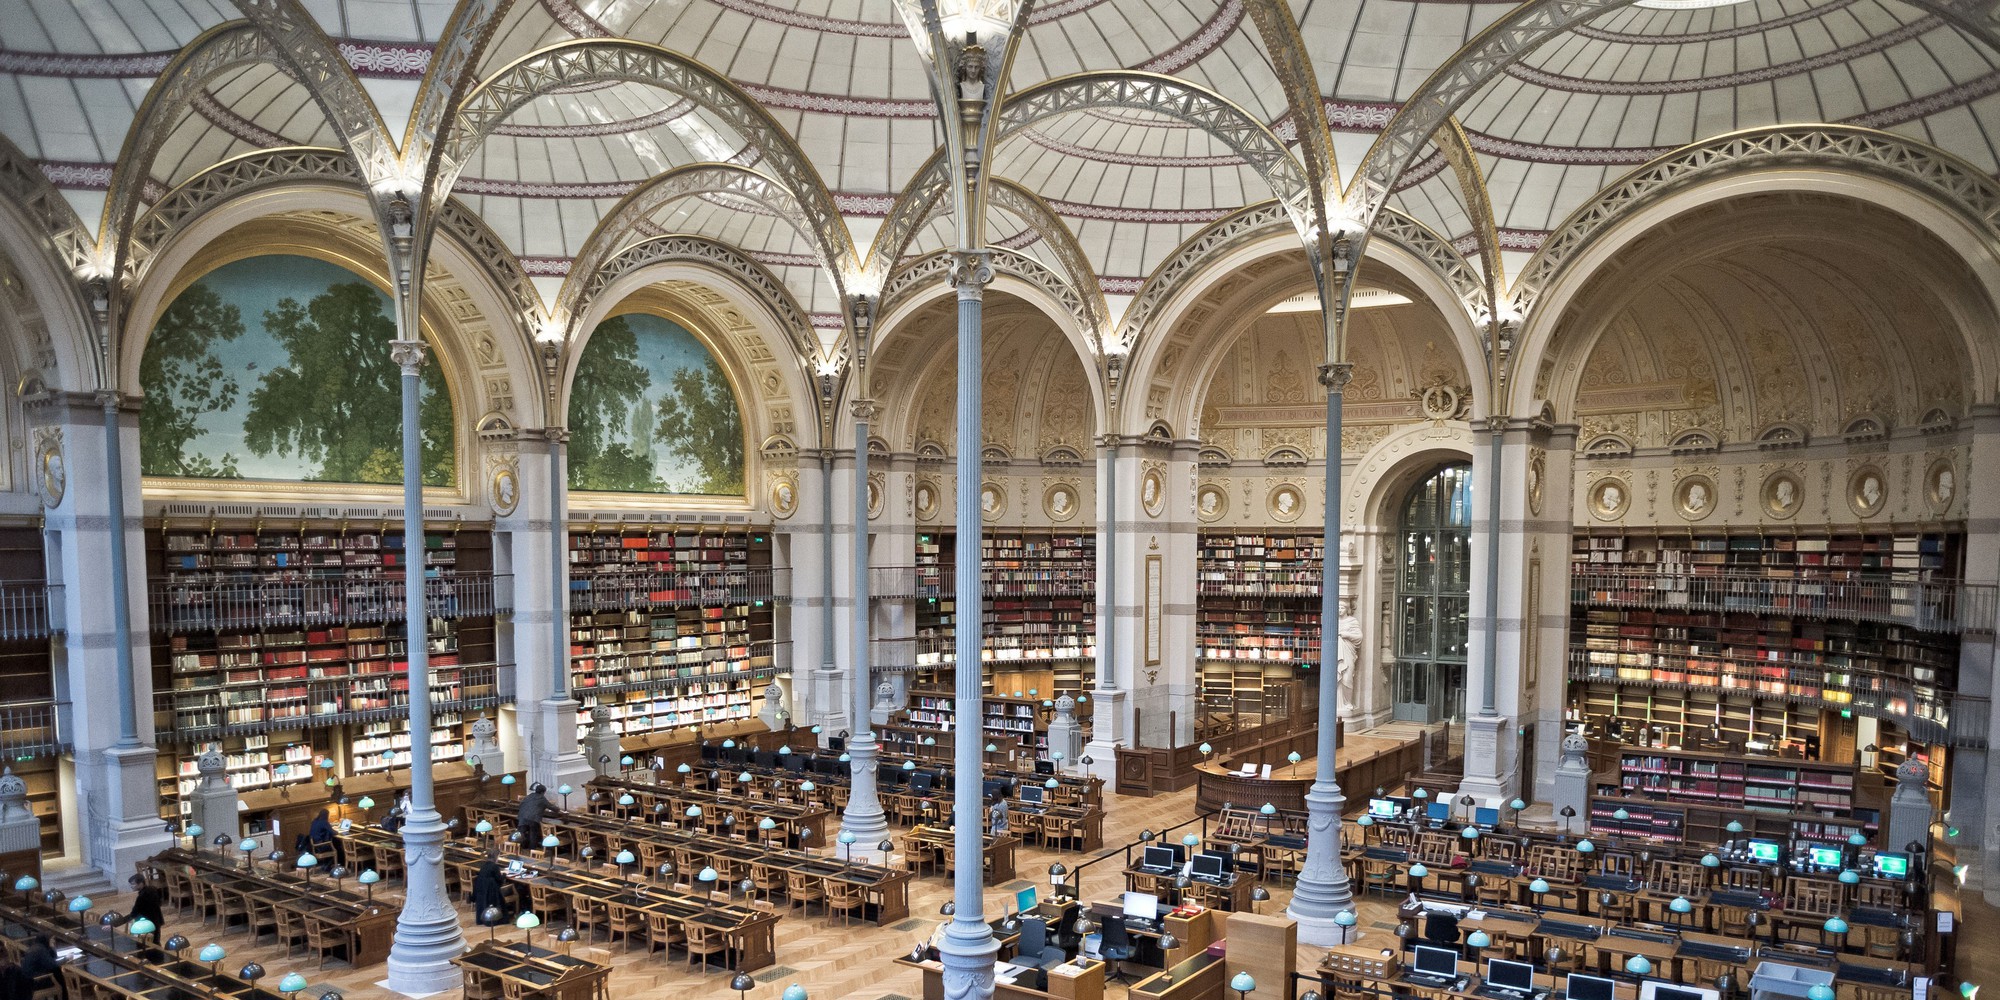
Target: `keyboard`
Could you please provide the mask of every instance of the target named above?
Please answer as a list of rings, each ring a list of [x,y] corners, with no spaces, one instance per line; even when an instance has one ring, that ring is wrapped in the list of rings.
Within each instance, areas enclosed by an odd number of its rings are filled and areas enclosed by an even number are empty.
[[[1265,838],[1267,844],[1272,846],[1290,849],[1304,849],[1307,845],[1306,838],[1280,835],[1272,835]]]
[[[1905,923],[1904,919],[1894,910],[1878,907],[1857,906],[1848,914],[1848,922],[1855,925],[1885,927],[1902,927]]]
[[[1761,893],[1753,890],[1718,889],[1710,893],[1709,901],[1716,905],[1738,908],[1767,908],[1768,904]]]
[[[1898,986],[1903,984],[1903,976],[1898,970],[1842,963],[1838,965],[1837,979],[1842,982],[1854,982],[1868,985],[1889,986]]]
[[[1538,934],[1558,936],[1576,940],[1596,941],[1602,934],[1602,925],[1563,922],[1544,918],[1538,924]]]
[[[1454,982],[1457,977],[1448,977],[1405,971],[1400,978],[1404,981],[1413,984],[1433,988],[1440,988]]]
[[[1676,938],[1674,934],[1640,930],[1635,928],[1621,926],[1612,928],[1607,933],[1611,936],[1663,944],[1675,942]]]
[[[1486,860],[1474,860],[1469,865],[1469,871],[1484,875],[1494,875],[1509,878],[1517,877],[1522,871],[1519,866],[1500,861]]]
[[[1528,991],[1520,991],[1489,984],[1482,984],[1473,991],[1475,995],[1487,998],[1491,1000],[1530,1000],[1535,995]]]
[[[1750,949],[1746,948],[1713,943],[1689,941],[1683,940],[1678,950],[1678,957],[1733,963],[1747,962],[1750,957]]]
[[[1595,874],[1584,877],[1583,884],[1589,889],[1602,891],[1625,892],[1635,892],[1643,885],[1639,880],[1615,874]]]

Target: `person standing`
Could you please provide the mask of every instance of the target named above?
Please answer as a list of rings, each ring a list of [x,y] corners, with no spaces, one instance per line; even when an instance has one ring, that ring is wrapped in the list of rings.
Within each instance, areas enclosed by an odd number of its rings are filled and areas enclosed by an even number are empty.
[[[128,881],[137,894],[128,912],[113,922],[118,926],[125,926],[141,916],[152,922],[154,930],[147,936],[155,947],[160,945],[164,918],[161,891],[137,874]]]
[[[546,796],[546,787],[537,781],[524,797],[517,813],[516,828],[521,835],[521,848],[525,851],[532,851],[539,845],[542,838],[542,820],[552,807]]]

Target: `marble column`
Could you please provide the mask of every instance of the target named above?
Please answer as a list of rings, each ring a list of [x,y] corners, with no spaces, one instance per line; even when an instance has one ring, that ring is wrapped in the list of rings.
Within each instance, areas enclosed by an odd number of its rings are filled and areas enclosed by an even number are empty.
[[[523,431],[518,437],[519,504],[510,512],[495,518],[496,548],[508,552],[514,583],[514,613],[501,625],[512,647],[515,700],[514,717],[523,759],[511,762],[514,770],[526,770],[529,783],[540,782],[553,789],[567,783],[581,788],[594,773],[578,742],[579,704],[568,693],[569,650],[567,530],[557,501],[567,487],[562,429],[547,428]]]

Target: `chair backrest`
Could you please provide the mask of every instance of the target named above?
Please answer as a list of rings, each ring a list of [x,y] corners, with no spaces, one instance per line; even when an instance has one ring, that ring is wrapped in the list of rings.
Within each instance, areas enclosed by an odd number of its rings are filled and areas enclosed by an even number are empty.
[[[1101,931],[1102,935],[1101,944],[1103,948],[1129,948],[1130,940],[1122,917],[1107,917],[1101,924]]]
[[[1035,917],[1021,919],[1021,929],[1017,953],[1032,959],[1038,957],[1047,944],[1047,926],[1043,919]]]

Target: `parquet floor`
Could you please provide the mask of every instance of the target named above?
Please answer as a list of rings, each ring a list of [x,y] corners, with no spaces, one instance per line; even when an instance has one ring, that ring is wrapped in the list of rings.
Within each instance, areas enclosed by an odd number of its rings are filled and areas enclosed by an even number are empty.
[[[889,962],[929,936],[943,919],[938,910],[951,896],[951,883],[940,874],[928,874],[911,883],[911,918],[888,928],[791,911],[780,921],[777,933],[778,965],[753,973],[759,984],[746,1000],[777,1000],[789,983],[800,983],[814,1000],[877,1000],[921,996],[919,974]],[[1048,893],[1047,867],[1058,859],[1070,868],[1101,853],[1118,856],[1084,869],[1083,899],[1112,899],[1123,890],[1122,845],[1135,839],[1142,829],[1162,830],[1194,819],[1193,787],[1175,794],[1147,799],[1106,794],[1105,850],[1088,855],[1024,847],[1017,853],[1019,881],[987,890],[984,901],[989,919],[1000,916],[1003,902],[1031,882]],[[300,996],[315,997],[327,987],[339,988],[352,1000],[397,996],[376,985],[386,971],[380,963],[357,971],[336,960],[320,971],[311,957],[288,957],[277,944],[254,945],[241,929],[223,935],[191,918],[180,920],[169,909],[167,934],[184,933],[199,948],[212,940],[229,949],[228,965],[254,960],[264,965],[272,981],[293,970],[304,974],[312,986]],[[659,1000],[696,997],[734,998],[727,972],[701,973],[662,954],[648,958],[642,948],[578,942],[574,952],[612,965],[611,989],[617,1000]],[[1362,924],[1394,920],[1394,905],[1385,901],[1363,901]],[[1268,914],[1282,908],[1290,897],[1289,886],[1271,885],[1272,901],[1259,907]],[[469,942],[485,939],[490,930],[473,925],[469,906],[459,906]],[[125,896],[98,905],[122,910],[131,900]],[[537,942],[550,942],[553,926],[536,931]],[[521,931],[503,927],[502,936],[518,936]]]

